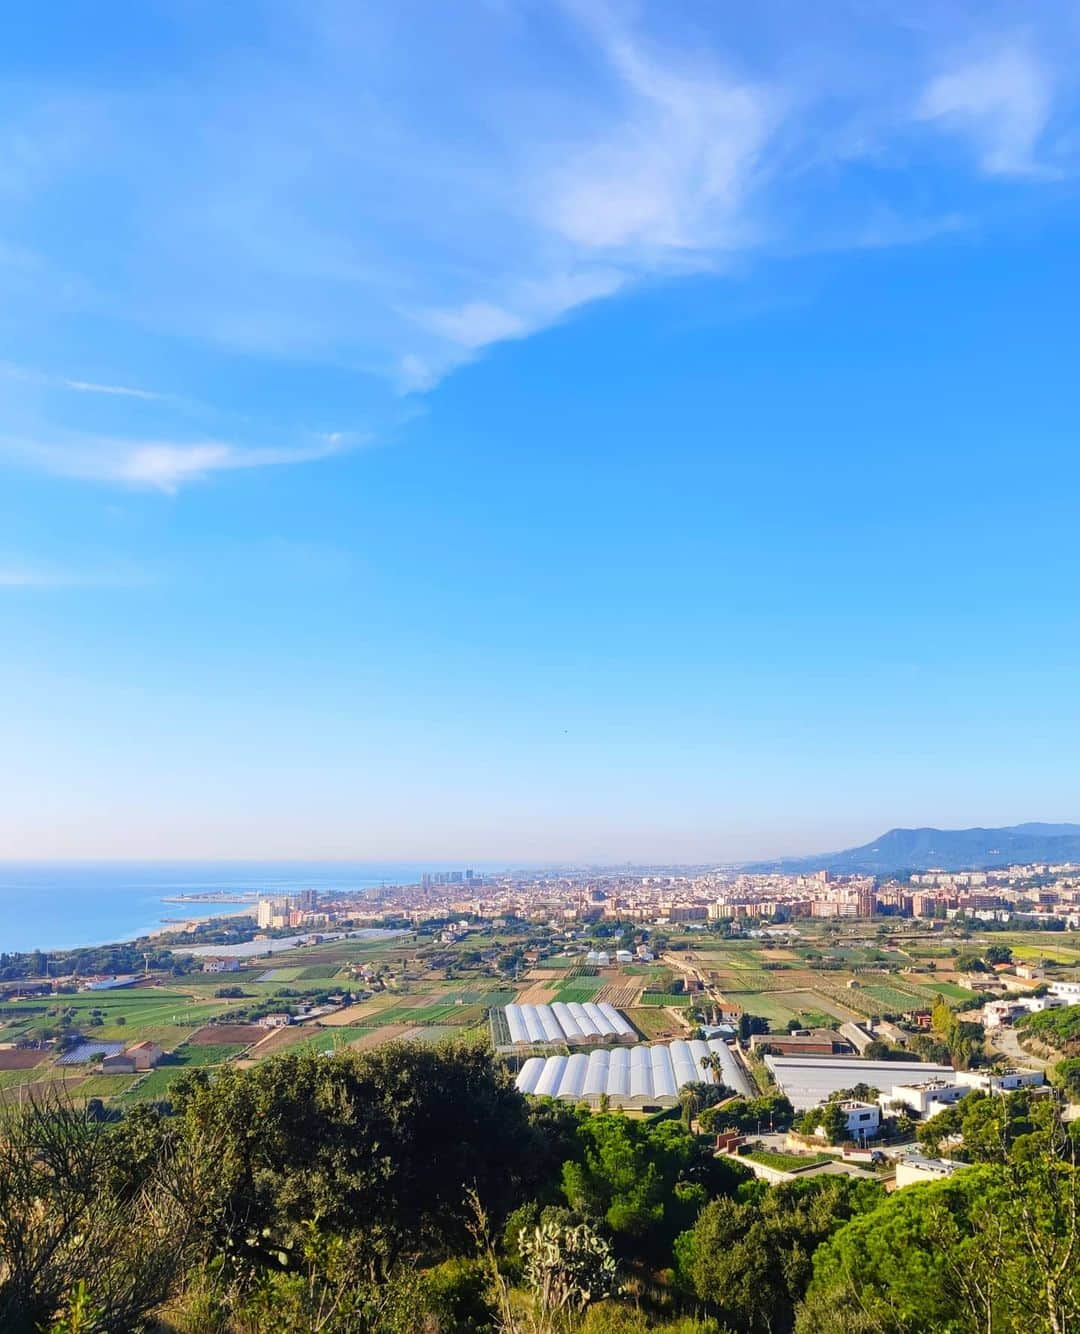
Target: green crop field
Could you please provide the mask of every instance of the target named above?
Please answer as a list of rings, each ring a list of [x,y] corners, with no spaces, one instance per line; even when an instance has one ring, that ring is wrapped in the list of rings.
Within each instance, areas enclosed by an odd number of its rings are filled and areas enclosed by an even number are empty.
[[[592,1001],[604,984],[600,979],[594,980],[583,977],[557,983],[556,988],[558,1001],[566,1003],[574,1002],[579,1003]]]
[[[177,1063],[190,1068],[220,1064],[245,1049],[243,1044],[218,1043],[220,1044],[209,1044],[186,1045],[174,1053],[168,1064]]]
[[[471,1036],[477,1031],[473,1027],[441,1025],[443,1026],[422,1026],[412,1029],[401,1035],[401,1040],[421,1042],[430,1045],[438,1045]]]
[[[845,1021],[857,1017],[857,1012],[845,1007],[841,1001],[825,993],[814,990],[785,992],[780,995],[781,999],[801,1014],[819,1013],[831,1019]]]
[[[184,1066],[163,1066],[140,1078],[135,1085],[116,1099],[121,1106],[136,1102],[157,1100],[165,1097],[170,1086],[184,1071]]]
[[[920,990],[924,992],[931,1003],[935,994],[939,994],[949,1000],[971,1002],[978,1000],[978,993],[969,990],[951,982],[945,981],[934,982],[929,979],[920,982]]]
[[[864,996],[870,996],[888,1012],[903,1012],[924,1007],[924,997],[892,986],[875,984],[859,988]]]
[[[95,1097],[107,1099],[122,1095],[132,1084],[135,1077],[130,1074],[95,1074],[83,1081],[73,1092],[78,1098],[88,1098]]]
[[[443,997],[444,1003],[453,1004],[474,1005],[479,1004],[486,1008],[502,1007],[515,1002],[518,994],[515,989],[501,988],[496,987],[489,990],[478,990],[454,992],[448,993]]]
[[[681,993],[671,993],[646,991],[641,994],[639,1002],[640,1006],[666,1006],[682,1008],[691,1006],[691,996]]]
[[[766,1018],[774,1030],[784,1030],[790,1019],[796,1018],[800,1011],[788,1003],[783,993],[743,993],[725,992],[725,999],[739,1006],[749,1014]]]
[[[630,1009],[624,1012],[629,1020],[642,1034],[646,1040],[652,1040],[661,1036],[670,1030],[673,1022],[671,1017],[662,1010],[655,1008],[638,1008]]]
[[[360,1038],[370,1036],[371,1030],[368,1028],[351,1026],[342,1026],[334,1028],[328,1028],[316,1034],[304,1038],[289,1047],[289,1051],[308,1050],[317,1052],[332,1051]]]

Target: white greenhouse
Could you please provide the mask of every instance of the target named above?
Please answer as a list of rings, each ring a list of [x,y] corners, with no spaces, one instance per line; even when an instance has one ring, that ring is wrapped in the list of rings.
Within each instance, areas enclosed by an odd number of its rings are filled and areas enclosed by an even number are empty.
[[[607,1002],[568,1003],[557,1002],[551,1005],[510,1004],[505,1007],[505,1017],[511,1044],[536,1044],[545,1043],[576,1044],[636,1040],[635,1030],[614,1007]]]
[[[627,1048],[575,1053],[569,1056],[533,1057],[525,1061],[515,1083],[523,1093],[597,1105],[604,1096],[612,1107],[670,1106],[677,1102],[679,1089],[690,1082],[720,1082],[745,1098],[756,1096],[756,1089],[732,1050],[722,1040],[694,1040],[652,1045],[641,1044]],[[715,1056],[720,1067],[718,1075],[701,1062]]]

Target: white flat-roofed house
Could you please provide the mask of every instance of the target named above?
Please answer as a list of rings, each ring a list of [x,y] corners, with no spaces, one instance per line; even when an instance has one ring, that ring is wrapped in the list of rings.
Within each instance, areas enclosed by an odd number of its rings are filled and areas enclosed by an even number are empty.
[[[881,1114],[879,1106],[875,1103],[864,1102],[856,1099],[848,1099],[840,1102],[840,1108],[847,1120],[847,1130],[850,1137],[856,1140],[875,1137],[880,1127]]]
[[[896,1167],[896,1185],[897,1189],[907,1186],[927,1183],[946,1179],[966,1165],[948,1159],[932,1158],[912,1153],[899,1158]]]
[[[956,1080],[935,1079],[894,1085],[889,1093],[882,1093],[879,1097],[879,1104],[886,1109],[895,1109],[898,1103],[923,1119],[928,1119],[945,1108],[954,1104],[971,1092],[971,1087]]]
[[[1073,1003],[1080,1003],[1080,981],[1054,981],[1049,984],[1049,991],[1051,995],[1068,999]]]
[[[1015,1000],[996,1000],[985,1003],[982,1008],[982,1021],[986,1029],[991,1030],[1010,1025],[1021,1014],[1028,1012],[1026,1006]]]
[[[973,1070],[956,1072],[956,1081],[965,1085],[968,1089],[994,1093],[1009,1092],[1026,1087],[1041,1087],[1046,1080],[1042,1070],[1012,1068],[1001,1072]]]

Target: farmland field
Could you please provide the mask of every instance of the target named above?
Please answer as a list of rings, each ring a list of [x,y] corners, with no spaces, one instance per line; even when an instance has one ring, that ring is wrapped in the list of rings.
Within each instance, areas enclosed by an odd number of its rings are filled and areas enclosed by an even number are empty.
[[[863,995],[868,995],[881,1004],[886,1010],[901,1012],[923,1007],[924,998],[893,986],[881,984],[874,984],[859,988]]]
[[[639,1002],[640,1006],[653,1006],[685,1008],[690,1006],[692,997],[683,993],[667,993],[646,991],[642,993]]]
[[[672,1035],[678,1035],[685,1032],[679,1022],[661,1008],[638,1008],[625,1010],[626,1017],[641,1033],[645,1039],[649,1041]]]
[[[821,992],[815,991],[786,991],[782,993],[771,993],[796,1009],[797,1013],[809,1013],[818,1012],[831,1018],[845,1021],[858,1018],[857,1012],[845,1007],[843,1003]]]
[[[725,999],[739,1006],[749,1014],[766,1018],[774,1030],[784,1030],[790,1019],[797,1017],[798,1011],[786,1002],[785,996],[781,993],[741,993],[725,992]]]
[[[951,982],[945,981],[934,982],[928,979],[921,983],[921,989],[926,992],[931,1000],[935,994],[940,994],[947,999],[959,1001],[974,1001],[978,994]]]
[[[592,1001],[605,984],[598,979],[577,978],[557,984],[556,988],[558,1001],[566,1003]]]
[[[79,1084],[77,1090],[79,1098],[96,1097],[106,1099],[122,1095],[132,1084],[136,1076],[129,1074],[93,1074]]]

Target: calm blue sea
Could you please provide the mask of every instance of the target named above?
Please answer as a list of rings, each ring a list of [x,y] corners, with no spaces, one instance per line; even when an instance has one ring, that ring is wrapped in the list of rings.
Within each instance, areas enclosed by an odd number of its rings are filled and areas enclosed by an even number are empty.
[[[188,893],[219,891],[252,891],[268,895],[283,895],[305,889],[355,891],[391,884],[416,883],[423,872],[458,868],[416,863],[164,863],[0,863],[0,951],[55,950],[128,939],[161,927],[165,920],[242,913],[249,905],[200,903],[180,904],[163,902],[163,898]]]

